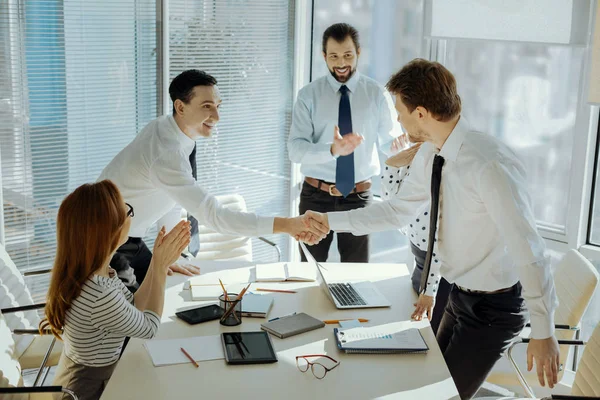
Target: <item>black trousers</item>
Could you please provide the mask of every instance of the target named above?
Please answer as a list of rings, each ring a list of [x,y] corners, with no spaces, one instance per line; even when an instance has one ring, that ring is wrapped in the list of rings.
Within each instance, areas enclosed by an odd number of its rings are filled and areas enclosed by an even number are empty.
[[[433,316],[430,322],[434,334],[436,335],[445,310],[451,290],[453,286],[447,280],[442,277],[440,280],[435,298],[435,303],[433,311]],[[420,284],[423,271],[426,254],[426,252],[420,249],[411,243],[411,250],[415,258],[415,266],[411,278],[413,288],[417,294],[419,294]]]
[[[365,207],[372,201],[372,196],[370,191],[352,194],[348,195],[346,198],[333,196],[304,182],[300,197],[299,211],[300,215],[304,214],[308,210],[325,213],[335,211],[346,211]],[[337,233],[338,246],[341,262],[368,262],[369,258],[369,235],[355,236],[350,233]],[[334,232],[331,230],[327,237],[317,244],[312,246],[307,247],[315,259],[320,262],[326,262],[332,241]],[[301,250],[301,257],[302,261],[307,261]]]
[[[526,312],[523,299],[521,295],[521,283],[516,283],[510,291],[496,294],[474,294],[463,291],[454,286],[451,291],[449,298],[436,338],[451,374],[462,399],[470,399],[478,390],[497,361],[522,330],[526,322]]]
[[[147,273],[152,256],[151,252],[141,238],[129,237],[127,242],[118,248],[112,259],[110,264],[113,269],[115,269],[119,277],[124,283],[130,291],[135,292],[143,281]]]

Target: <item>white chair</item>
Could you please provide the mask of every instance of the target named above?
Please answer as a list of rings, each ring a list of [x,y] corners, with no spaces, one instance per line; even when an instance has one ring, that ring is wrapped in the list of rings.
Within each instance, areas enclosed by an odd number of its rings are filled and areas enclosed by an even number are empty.
[[[571,393],[572,397],[563,395],[561,396],[552,396],[552,398],[568,399],[573,398],[574,400],[583,399],[600,399],[600,324],[598,324],[595,329],[590,339],[587,343],[579,340],[559,340],[559,345],[576,346],[586,346],[577,370]],[[509,359],[515,370],[518,377],[525,389],[526,395],[530,398],[536,398],[530,385],[517,364],[511,356],[509,351]],[[522,343],[528,343],[529,339],[522,339]],[[514,343],[513,347],[520,343]]]
[[[592,264],[576,250],[568,251],[557,265],[554,276],[555,286],[559,304],[555,312],[556,336],[558,340],[566,340],[579,339],[579,327],[584,314],[598,285],[599,275]],[[524,390],[528,390],[522,383],[514,372],[508,357],[503,357],[498,362],[486,380],[493,384],[512,389],[522,386]],[[525,346],[520,346],[518,355],[514,352],[514,348],[509,349],[511,356],[520,365],[526,365],[526,351]],[[561,352],[560,363],[566,366],[569,347],[564,345],[559,348]],[[523,373],[527,381],[539,385],[535,371]],[[527,327],[521,337],[527,337],[529,333]],[[564,368],[559,374],[559,381],[563,378]],[[574,361],[577,359],[577,353],[574,351]],[[572,369],[576,369],[575,361]]]
[[[4,314],[5,323],[12,333],[15,344],[14,354],[23,369],[39,368],[34,385],[40,384],[45,378],[50,366],[57,365],[62,351],[62,342],[58,341],[51,335],[39,335],[38,326],[40,319],[36,310],[44,308],[45,304],[34,304],[30,293],[21,274],[7,253],[3,245],[0,245],[0,313]]]
[[[242,237],[218,233],[206,226],[199,224],[199,234],[200,248],[198,253],[195,258],[201,260],[235,260],[252,261],[252,245],[251,238],[247,237]],[[237,194],[215,196],[221,205],[235,211],[246,211],[246,205],[243,197]],[[275,248],[278,255],[278,262],[281,258],[281,252],[277,244],[263,237],[258,237],[258,239]]]
[[[17,350],[18,345],[14,341],[11,330],[8,326],[3,314],[0,312],[0,398],[4,400],[53,400],[52,393],[58,393],[60,392],[68,394],[75,400],[77,400],[77,396],[72,392],[66,388],[58,386],[42,387],[44,386],[23,387],[23,381],[21,373],[22,369]]]

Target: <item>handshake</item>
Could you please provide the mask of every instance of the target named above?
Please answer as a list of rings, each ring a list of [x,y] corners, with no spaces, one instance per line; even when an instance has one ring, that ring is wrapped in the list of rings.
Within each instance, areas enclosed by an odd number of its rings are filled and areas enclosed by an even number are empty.
[[[309,245],[313,245],[318,243],[327,236],[330,230],[328,220],[327,214],[320,213],[312,211],[307,211],[306,213],[300,216],[292,218],[275,218],[274,229],[274,233],[286,233],[295,238],[296,240],[301,241]]]

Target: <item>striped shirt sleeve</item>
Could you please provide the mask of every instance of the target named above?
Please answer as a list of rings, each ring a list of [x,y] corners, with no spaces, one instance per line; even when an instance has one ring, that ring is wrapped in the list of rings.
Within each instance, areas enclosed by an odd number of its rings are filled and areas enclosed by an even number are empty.
[[[132,292],[125,286],[121,280],[117,278],[119,286],[126,299],[130,304],[134,304],[134,296]]]
[[[127,336],[147,339],[151,339],[156,335],[160,322],[160,317],[152,311],[148,310],[142,312],[136,309],[129,301],[122,291],[108,288],[99,295],[93,305],[93,311],[91,314],[92,324],[98,329]]]

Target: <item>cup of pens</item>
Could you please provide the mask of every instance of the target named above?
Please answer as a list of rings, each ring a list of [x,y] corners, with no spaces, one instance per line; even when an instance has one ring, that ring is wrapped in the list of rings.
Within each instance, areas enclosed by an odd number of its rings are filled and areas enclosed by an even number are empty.
[[[239,295],[235,293],[227,293],[219,296],[220,307],[224,310],[222,315],[220,319],[220,324],[226,326],[236,326],[242,323],[242,304],[241,299]]]

